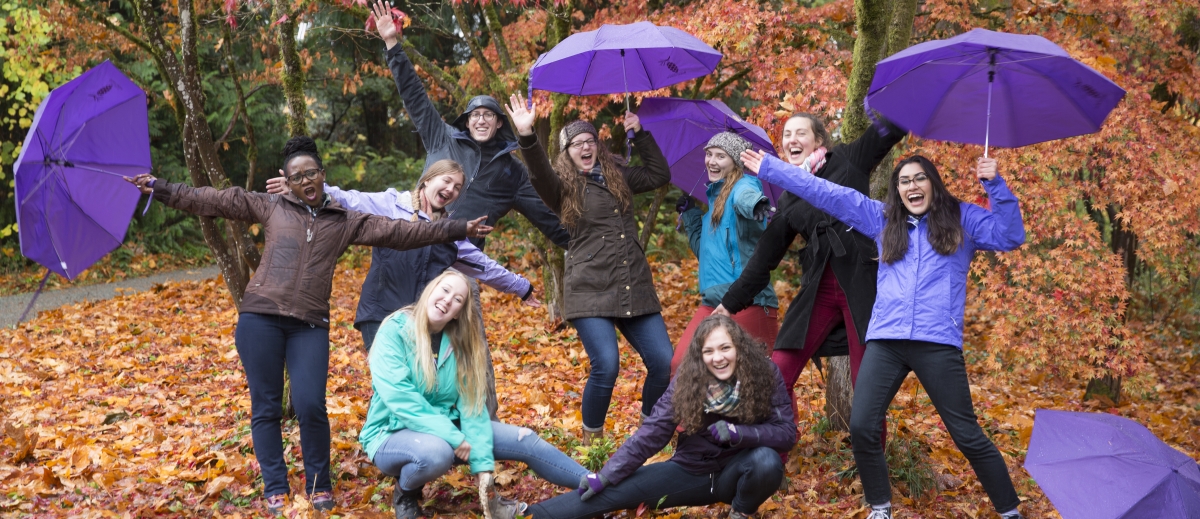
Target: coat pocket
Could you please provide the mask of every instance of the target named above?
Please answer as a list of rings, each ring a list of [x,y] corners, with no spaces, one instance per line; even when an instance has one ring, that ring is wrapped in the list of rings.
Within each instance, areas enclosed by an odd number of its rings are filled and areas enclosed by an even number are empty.
[[[575,247],[569,251],[565,266],[565,280],[567,291],[576,292],[597,292],[607,290],[612,278],[609,274],[612,266],[612,262],[609,257],[613,255],[613,247],[606,247],[606,240],[599,238],[593,238]]]

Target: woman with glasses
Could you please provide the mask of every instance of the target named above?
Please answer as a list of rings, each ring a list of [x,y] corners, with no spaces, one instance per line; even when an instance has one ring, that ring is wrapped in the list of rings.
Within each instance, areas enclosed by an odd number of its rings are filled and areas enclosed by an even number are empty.
[[[261,469],[268,513],[281,515],[290,491],[281,433],[285,366],[291,378],[291,398],[299,420],[300,440],[305,468],[305,492],[314,508],[325,511],[335,507],[329,470],[330,431],[325,404],[329,351],[329,298],[338,257],[352,244],[408,249],[485,235],[491,230],[482,217],[472,221],[444,220],[433,223],[416,223],[346,210],[323,191],[324,171],[315,141],[307,137],[292,137],[283,148],[283,166],[291,192],[281,195],[248,192],[238,187],[219,189],[156,182],[148,173],[128,180],[170,207],[202,216],[227,218],[263,224],[265,246],[261,261],[247,285],[240,307],[235,342],[251,393],[251,430],[255,454]]]
[[[1020,247],[1026,238],[1019,203],[998,173],[994,158],[980,158],[972,171],[988,195],[990,209],[963,202],[949,192],[932,162],[919,155],[902,160],[892,172],[885,201],[874,201],[856,190],[835,184],[759,152],[748,151],[741,154],[746,166],[763,180],[782,187],[874,240],[879,254],[877,292],[854,396],[850,423],[852,448],[867,503],[873,508],[867,519],[892,519],[891,494],[884,448],[878,441],[881,424],[894,397],[909,372],[915,372],[955,444],[970,463],[997,512],[1005,519],[1019,518],[1019,500],[1003,457],[981,428],[974,412],[962,350],[963,322],[968,274],[976,250],[1010,251]]]
[[[552,163],[533,130],[537,110],[519,94],[513,94],[507,109],[520,143],[533,187],[548,207],[558,214],[571,237],[565,264],[565,317],[572,322],[590,360],[590,374],[582,396],[583,442],[588,445],[602,434],[620,364],[616,329],[625,337],[641,357],[648,372],[642,390],[642,416],[647,417],[668,385],[672,346],[664,323],[648,262],[640,245],[633,210],[633,195],[657,189],[670,181],[669,167],[653,136],[642,129],[636,114],[626,112],[624,127],[635,132],[633,142],[645,165],[633,168],[619,163],[600,140],[593,124],[579,120],[565,126],[558,137],[561,150]]]

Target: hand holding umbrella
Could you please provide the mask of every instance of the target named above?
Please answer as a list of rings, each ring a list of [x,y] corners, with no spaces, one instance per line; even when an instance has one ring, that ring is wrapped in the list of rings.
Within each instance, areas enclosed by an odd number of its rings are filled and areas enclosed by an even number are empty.
[[[997,160],[994,158],[985,157],[979,157],[976,165],[972,167],[972,171],[980,181],[991,181],[997,176]]]

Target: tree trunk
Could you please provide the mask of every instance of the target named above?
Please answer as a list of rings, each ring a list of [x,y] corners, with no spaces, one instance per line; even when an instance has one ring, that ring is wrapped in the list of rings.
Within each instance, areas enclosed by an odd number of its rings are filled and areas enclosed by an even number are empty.
[[[564,250],[551,243],[546,239],[543,248],[544,261],[543,266],[544,298],[550,320],[556,327],[566,325],[562,319],[563,313],[565,266]],[[566,116],[564,111],[570,96],[555,93],[551,95],[552,104],[549,116],[549,130],[542,140],[546,147],[548,156],[553,157],[558,153],[558,133],[564,125]],[[548,9],[548,24],[549,32],[548,50],[570,35],[572,28],[570,17],[573,8],[572,2],[568,1],[560,5],[554,6]]]
[[[917,7],[917,0],[897,0],[891,5],[890,16],[890,24],[888,30],[886,47],[883,58],[887,57],[907,48],[910,44]],[[870,179],[870,196],[881,201],[886,194],[892,165],[896,160],[900,152],[897,148],[894,148],[872,173]]]
[[[851,381],[849,356],[836,356],[826,358],[828,365],[826,383],[826,400],[824,411],[830,422],[835,430],[848,431],[853,397],[853,385]]]
[[[307,104],[304,97],[304,74],[296,47],[296,14],[287,10],[288,0],[276,0],[273,9],[272,19],[277,20],[286,17],[285,21],[277,24],[277,41],[280,47],[283,70],[282,83],[288,110],[287,119],[289,135],[293,137],[308,135],[306,120],[307,110]]]
[[[653,200],[646,216],[643,220],[642,234],[641,238],[642,248],[644,251],[648,245],[656,226],[656,222],[662,203],[671,187],[671,183],[663,186],[655,191]]]

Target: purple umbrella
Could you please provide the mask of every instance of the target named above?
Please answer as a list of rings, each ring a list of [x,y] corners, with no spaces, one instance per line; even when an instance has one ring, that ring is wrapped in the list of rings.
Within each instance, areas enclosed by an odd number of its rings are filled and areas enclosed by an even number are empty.
[[[1040,36],[1009,34],[979,28],[949,39],[922,43],[904,50],[878,63],[872,84],[864,101],[868,112],[875,109],[894,122],[920,136],[932,139],[979,144],[987,146],[1016,147],[1095,132],[1126,92],[1101,74],[1072,58],[1060,47]]]
[[[704,164],[705,146],[711,137],[719,132],[730,131],[738,134],[753,144],[756,148],[777,156],[771,140],[763,129],[744,120],[720,100],[698,100],[674,98],[646,98],[642,102],[638,115],[644,128],[658,135],[670,136],[657,142],[671,167],[672,183],[699,200],[706,200],[707,171]],[[780,188],[764,182],[763,187],[773,206],[782,192]]]
[[[1064,518],[1133,518],[1180,519],[1200,517],[1200,468],[1195,461],[1163,442],[1143,426],[1129,419],[1105,413],[1084,413],[1038,409],[1024,466]]]
[[[24,255],[71,280],[122,242],[140,194],[136,187],[126,182],[123,177],[148,172],[151,166],[146,99],[145,93],[109,62],[105,62],[56,89],[39,105],[15,166],[15,193],[21,250]]]

